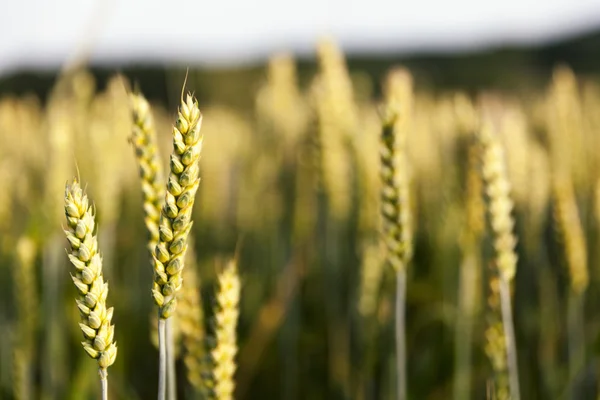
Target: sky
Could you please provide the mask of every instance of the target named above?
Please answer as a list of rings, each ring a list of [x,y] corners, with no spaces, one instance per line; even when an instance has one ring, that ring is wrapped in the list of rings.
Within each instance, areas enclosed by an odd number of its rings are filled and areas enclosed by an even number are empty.
[[[600,0],[358,0],[216,0],[210,1],[194,0],[24,0],[18,1],[0,0],[0,74],[23,68],[57,68],[82,57],[90,57],[92,62],[101,64],[155,62],[227,66],[259,61],[276,52],[286,51],[302,55],[312,55],[317,39],[323,36],[333,37],[347,52],[376,53],[387,52],[462,51],[506,44],[528,44],[544,42],[600,27]]]

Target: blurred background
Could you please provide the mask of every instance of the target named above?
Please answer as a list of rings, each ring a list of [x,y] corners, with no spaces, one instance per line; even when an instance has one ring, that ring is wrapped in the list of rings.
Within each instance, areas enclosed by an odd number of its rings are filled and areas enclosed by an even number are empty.
[[[47,94],[57,70],[84,61],[97,75],[104,77],[116,71],[134,75],[140,83],[151,82],[143,90],[167,99],[167,73],[190,67],[202,79],[221,87],[222,81],[243,84],[235,97],[247,101],[268,57],[280,52],[288,52],[296,57],[303,72],[313,67],[317,40],[324,36],[332,37],[347,55],[351,71],[363,72],[375,83],[388,66],[400,62],[412,68],[423,83],[430,86],[478,88],[489,85],[512,88],[544,84],[552,67],[560,62],[566,62],[578,72],[592,73],[598,69],[598,25],[600,18],[597,1],[552,0],[541,4],[534,0],[485,3],[463,0],[447,4],[434,1],[423,1],[409,5],[380,0],[368,2],[333,0],[323,2],[315,0],[291,3],[263,0],[251,3],[242,3],[234,0],[208,4],[191,1],[176,1],[168,5],[158,0],[141,3],[111,0],[106,2],[81,1],[30,1],[6,4],[1,17],[0,68],[2,93],[36,91]],[[205,90],[197,94],[210,98],[228,90]]]
[[[408,143],[415,255],[408,269],[407,298],[408,399],[489,399],[502,372],[489,359],[488,272],[492,245],[479,202],[469,136],[478,126],[464,114],[475,113],[482,92],[491,98],[503,127],[497,132],[506,149],[509,175],[514,193],[518,264],[513,296],[522,399],[596,398],[599,377],[600,271],[596,262],[600,240],[600,143],[600,0],[419,1],[410,3],[384,0],[224,1],[25,1],[0,4],[0,338],[0,399],[97,399],[97,366],[83,351],[65,249],[63,200],[64,182],[79,174],[97,208],[100,246],[110,287],[108,303],[114,307],[119,356],[109,371],[110,398],[147,399],[155,397],[158,358],[141,184],[130,138],[133,124],[127,92],[142,91],[152,105],[161,157],[166,168],[171,146],[171,131],[184,82],[197,98],[204,117],[201,181],[194,212],[194,258],[187,266],[199,274],[190,299],[193,323],[182,321],[177,386],[179,398],[200,398],[198,387],[211,346],[217,273],[240,245],[239,269],[242,281],[236,380],[237,399],[386,399],[395,397],[395,361],[393,330],[394,277],[379,243],[379,142],[382,95],[386,74],[397,66],[410,72],[414,86]],[[565,171],[574,190],[562,192],[551,184],[557,170]],[[574,288],[574,272],[584,270],[589,281],[583,294]],[[186,335],[207,344],[198,354],[186,347]],[[559,205],[566,197],[572,214],[562,220]],[[573,240],[585,254],[573,262]],[[553,125],[564,142],[553,148]],[[564,150],[565,157],[553,157],[557,147]]]

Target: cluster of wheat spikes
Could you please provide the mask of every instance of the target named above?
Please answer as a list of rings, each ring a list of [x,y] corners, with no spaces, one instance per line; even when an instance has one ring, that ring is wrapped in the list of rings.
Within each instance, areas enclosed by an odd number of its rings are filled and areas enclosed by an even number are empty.
[[[559,65],[549,76],[547,88],[532,83],[518,92],[469,94],[430,86],[422,72],[394,66],[384,75],[355,70],[332,40],[318,44],[315,75],[288,55],[275,55],[261,74],[190,72],[187,85],[201,95],[202,113],[195,95],[170,96],[178,103],[177,115],[130,87],[123,75],[99,80],[83,69],[65,69],[44,100],[32,95],[1,97],[0,107],[0,278],[0,306],[0,399],[76,399],[93,397],[99,369],[102,398],[200,398],[457,399],[596,398],[600,387],[600,353],[596,344],[600,323],[595,311],[600,292],[600,274],[595,267],[600,239],[600,84],[590,78]],[[234,256],[226,255],[242,236],[246,246]],[[74,290],[65,276],[68,257]],[[182,77],[175,71],[167,76],[179,85]]]

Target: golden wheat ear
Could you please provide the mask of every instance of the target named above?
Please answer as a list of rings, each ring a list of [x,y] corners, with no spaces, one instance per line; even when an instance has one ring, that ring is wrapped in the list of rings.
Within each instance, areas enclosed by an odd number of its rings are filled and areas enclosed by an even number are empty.
[[[98,251],[98,246],[95,216],[93,208],[76,178],[72,183],[66,185],[64,204],[67,223],[64,231],[69,242],[68,257],[75,269],[71,276],[78,293],[76,304],[79,309],[81,318],[80,327],[84,335],[83,347],[87,354],[98,361],[103,391],[103,399],[106,395],[107,368],[114,363],[117,355],[117,347],[114,338],[114,327],[111,323],[114,308],[107,308],[106,303],[108,292],[108,283],[104,281],[102,271],[102,258]]]
[[[406,399],[405,301],[406,289],[406,268],[412,257],[412,218],[410,206],[408,162],[406,145],[413,98],[412,78],[409,72],[403,69],[395,69],[388,75],[385,87],[385,104],[380,141],[381,209],[381,237],[386,249],[386,262],[396,271],[396,286],[395,325],[397,393],[398,399]]]
[[[513,233],[514,221],[512,214],[514,204],[510,195],[510,184],[508,177],[504,149],[496,135],[494,121],[488,116],[482,120],[482,125],[478,137],[482,152],[482,174],[484,185],[484,190],[488,200],[487,205],[494,251],[494,261],[489,279],[490,291],[488,302],[490,309],[488,327],[486,331],[486,345],[485,349],[494,369],[496,381],[495,392],[498,398],[506,398],[519,399],[520,394],[518,376],[517,353],[512,315],[511,284],[515,276],[517,264],[517,255],[515,251],[516,239]]]
[[[186,257],[186,261],[188,264],[183,273],[183,277],[186,282],[179,297],[179,304],[177,316],[183,350],[183,360],[187,370],[187,378],[197,394],[203,393],[205,389],[205,366],[206,362],[204,316],[200,291],[200,281],[197,270],[196,259],[191,242]]]
[[[170,158],[170,172],[166,186],[165,202],[161,212],[159,224],[159,239],[153,255],[154,261],[154,286],[152,291],[154,299],[160,310],[159,314],[161,319],[167,319],[174,313],[177,304],[176,293],[181,289],[185,253],[187,246],[187,238],[192,226],[191,216],[196,193],[200,182],[198,163],[202,147],[203,137],[200,131],[202,118],[196,99],[188,94],[181,106],[176,124],[173,128],[173,151]]]
[[[154,123],[149,103],[141,93],[131,93],[129,96],[132,114],[133,124],[130,140],[134,148],[139,168],[144,203],[145,223],[149,233],[148,248],[153,252],[159,239],[159,222],[161,209],[164,198],[164,185],[163,170],[160,159]]]
[[[167,356],[169,359],[169,374],[173,379],[175,370],[172,343],[172,324],[166,321],[174,314],[177,307],[177,294],[181,289],[183,281],[182,275],[185,256],[188,245],[188,236],[192,227],[191,217],[196,193],[200,184],[199,169],[199,161],[204,136],[200,133],[202,118],[196,99],[189,93],[184,100],[182,92],[182,99],[176,123],[173,129],[173,149],[170,159],[170,172],[166,186],[165,200],[161,212],[158,228],[158,240],[153,255],[154,276],[152,295],[158,307],[159,355],[159,399],[165,399],[166,395]],[[170,391],[173,395],[175,385],[171,384]]]
[[[231,260],[219,275],[218,279],[219,285],[215,308],[215,327],[214,338],[215,346],[210,353],[213,364],[210,374],[211,378],[207,383],[207,388],[213,398],[220,400],[232,400],[235,387],[235,381],[234,377],[237,366],[235,359],[238,350],[237,343],[237,326],[239,315],[239,305],[241,285],[238,273],[236,260]]]

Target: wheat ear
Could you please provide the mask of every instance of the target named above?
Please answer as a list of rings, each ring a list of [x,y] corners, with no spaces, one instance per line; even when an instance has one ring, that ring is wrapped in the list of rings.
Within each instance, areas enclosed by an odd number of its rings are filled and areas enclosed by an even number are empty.
[[[570,282],[569,287],[567,310],[567,326],[569,383],[572,396],[577,397],[578,376],[586,362],[585,346],[584,311],[585,295],[589,280],[587,260],[587,247],[572,181],[566,175],[553,177],[553,214],[555,226],[562,249],[564,263],[567,267]]]
[[[502,316],[501,320],[492,317],[486,335],[488,343],[486,350],[492,362],[496,375],[500,382],[507,382],[498,387],[496,393],[499,399],[510,397],[513,400],[519,400],[519,389],[516,346],[512,316],[510,285],[515,276],[517,261],[517,256],[514,250],[516,243],[516,239],[513,234],[514,221],[511,215],[513,203],[510,197],[510,184],[507,177],[506,162],[503,148],[494,133],[491,121],[484,119],[478,139],[481,145],[483,158],[482,171],[485,191],[489,200],[488,211],[495,254],[494,267],[490,283],[491,294],[489,299],[490,307],[494,310],[500,309]],[[503,375],[508,368],[508,382]]]
[[[203,373],[204,375],[206,353],[205,348],[205,337],[203,308],[202,308],[198,274],[196,268],[196,261],[191,246],[188,250],[187,258],[188,266],[183,273],[186,283],[181,292],[179,305],[178,320],[184,352],[183,360],[187,370],[187,376],[188,380],[197,393],[202,393],[205,388]]]
[[[382,236],[387,252],[386,260],[395,269],[397,282],[396,293],[396,338],[397,382],[398,399],[406,399],[406,368],[405,323],[406,268],[412,256],[412,242],[411,219],[409,201],[408,168],[406,150],[407,125],[412,104],[412,80],[410,75],[405,69],[393,70],[388,77],[386,88],[386,105],[381,136],[381,200]]]
[[[241,285],[235,260],[231,260],[219,275],[219,290],[217,294],[215,316],[215,348],[210,352],[214,364],[211,371],[212,379],[209,386],[215,399],[220,400],[232,400],[235,387],[234,375],[237,367],[235,359],[237,352],[237,336],[236,332],[239,314],[239,302]]]
[[[152,117],[150,105],[141,93],[130,93],[130,99],[133,121],[132,133],[130,140],[134,148],[139,167],[144,204],[143,206],[145,214],[145,223],[149,233],[149,239],[148,246],[151,252],[154,251],[159,239],[159,221],[162,202],[164,198],[164,183],[162,167],[159,155],[153,117]]]
[[[64,230],[69,243],[68,256],[75,269],[75,273],[71,275],[79,295],[76,302],[80,312],[81,320],[80,326],[85,339],[82,343],[84,349],[90,357],[98,360],[99,369],[102,387],[103,399],[107,399],[107,368],[114,363],[117,353],[117,347],[114,338],[114,327],[111,323],[113,308],[106,308],[106,300],[108,292],[108,283],[104,281],[102,273],[102,259],[98,251],[98,246],[95,219],[95,214],[86,194],[75,178],[72,184],[67,184],[65,192],[65,210],[67,226]]]
[[[176,123],[173,129],[173,151],[170,158],[170,172],[166,187],[165,201],[161,211],[159,226],[159,239],[153,255],[154,273],[154,280],[152,294],[155,302],[159,308],[159,399],[165,399],[166,381],[166,360],[167,352],[165,338],[166,321],[175,311],[177,304],[176,294],[180,290],[182,283],[182,271],[184,267],[184,259],[187,247],[187,238],[192,226],[191,216],[195,197],[199,184],[199,167],[198,163],[202,147],[203,137],[200,131],[202,118],[196,99],[189,93],[181,103]]]

